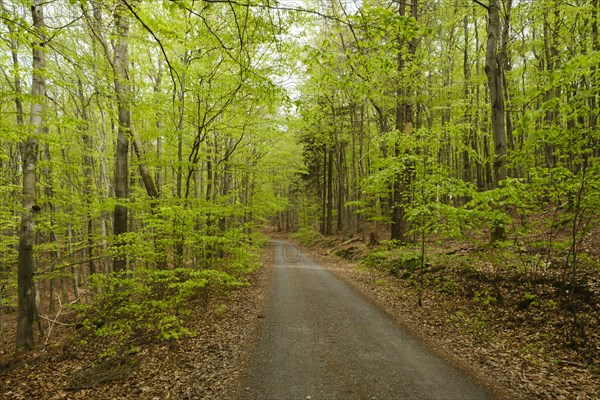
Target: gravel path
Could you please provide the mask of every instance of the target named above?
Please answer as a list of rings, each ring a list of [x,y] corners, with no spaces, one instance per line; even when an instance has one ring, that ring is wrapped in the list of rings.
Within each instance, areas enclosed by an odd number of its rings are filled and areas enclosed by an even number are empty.
[[[261,321],[261,332],[256,351],[250,361],[250,372],[245,384],[244,399],[316,399],[473,399],[484,400],[492,397],[483,387],[434,354],[370,302],[293,245],[285,241],[273,241],[273,268],[265,316]]]

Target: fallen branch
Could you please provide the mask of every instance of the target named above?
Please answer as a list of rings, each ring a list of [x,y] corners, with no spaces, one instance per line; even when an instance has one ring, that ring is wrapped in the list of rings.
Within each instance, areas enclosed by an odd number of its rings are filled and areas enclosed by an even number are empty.
[[[584,364],[567,360],[566,360],[560,359],[562,360],[558,360],[560,364],[564,364],[581,368],[587,368],[588,366]]]
[[[61,300],[59,296],[58,300],[59,302],[59,310],[53,320],[47,317],[42,315],[38,315],[38,317],[43,319],[49,322],[49,326],[48,331],[44,344],[44,351],[46,351],[49,340],[54,326],[57,324],[65,326],[73,326],[76,324],[71,324],[58,321],[59,316],[62,312],[63,308]],[[74,301],[69,303],[71,305],[79,301],[79,299],[75,299]]]
[[[334,247],[329,250],[328,249],[328,254],[331,254],[340,248],[347,245],[360,240],[362,239],[359,237],[354,237]]]

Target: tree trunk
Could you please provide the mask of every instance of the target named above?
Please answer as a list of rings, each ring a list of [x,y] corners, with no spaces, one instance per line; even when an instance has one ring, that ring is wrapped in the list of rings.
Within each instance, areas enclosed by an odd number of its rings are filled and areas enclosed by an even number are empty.
[[[326,233],[327,219],[327,161],[328,157],[327,148],[324,144],[323,149],[323,194],[321,204],[321,233],[324,234]]]
[[[178,102],[179,100],[178,110],[179,112],[177,128],[178,135],[177,156],[176,194],[178,198],[182,198],[183,163],[183,135],[182,131],[183,127],[183,122],[185,107],[185,71],[183,71],[180,76],[179,85]],[[188,61],[188,54],[186,53],[183,60],[184,62],[184,69],[187,65]]]
[[[344,163],[345,165],[344,148],[338,143],[338,180],[337,178],[338,186],[338,192],[337,213],[338,211],[337,220],[337,232],[342,233],[344,229],[344,209],[345,185],[347,181],[345,178],[345,170]]]
[[[139,170],[142,181],[147,194],[150,198],[154,200],[159,198],[159,192],[156,185],[151,171],[147,164],[143,161],[146,159],[146,153],[143,146],[142,142],[132,129],[130,129],[131,137],[133,143],[134,151],[138,160],[139,166]]]
[[[54,195],[53,188],[53,181],[52,177],[50,148],[47,142],[44,147],[44,157],[47,165],[43,169],[43,174],[45,181],[44,190],[48,204],[48,210],[50,213],[50,236],[49,234],[50,243],[56,244],[57,240],[55,229],[57,229],[55,219],[56,208],[52,200]],[[53,314],[55,311],[55,305],[57,297],[56,294],[56,278],[53,277],[50,282],[51,288],[50,287],[49,313]],[[60,252],[56,249],[51,251],[51,255],[52,265],[59,264]],[[48,128],[42,128],[46,131]]]
[[[515,146],[513,134],[513,124],[511,111],[510,96],[508,88],[508,83],[506,79],[506,73],[512,69],[512,65],[508,50],[508,45],[510,37],[510,33],[511,29],[510,24],[510,20],[512,8],[512,0],[505,0],[505,11],[503,28],[502,33],[502,40],[500,56],[500,64],[502,68],[501,75],[504,99],[507,106],[505,110],[505,116],[506,136],[508,140],[508,146],[509,150],[513,151],[515,150]]]
[[[490,0],[488,11],[489,16],[485,71],[487,76],[490,94],[492,129],[494,147],[493,180],[494,187],[499,187],[500,182],[506,179],[506,146],[505,113],[503,90],[502,71],[497,52],[500,35],[500,7],[499,0]]]
[[[163,149],[162,126],[163,128],[162,118],[163,116],[157,112],[156,127],[158,133],[156,149],[156,156],[158,161],[158,165],[155,172],[156,188],[158,193],[159,198],[162,197],[163,188],[162,190],[163,180],[162,167],[160,161],[162,157]],[[160,93],[162,78],[162,62],[159,57],[157,71],[154,79],[154,83],[153,90],[156,96]],[[159,109],[159,102],[158,99],[156,105],[158,111]]]
[[[327,179],[327,201],[326,214],[325,235],[332,235],[332,222],[333,200],[333,160],[334,156],[332,147],[328,148]]]
[[[31,8],[33,23],[37,39],[33,43],[32,86],[31,90],[32,100],[30,118],[30,123],[35,129],[35,134],[28,137],[23,146],[23,194],[22,203],[23,209],[21,219],[19,236],[18,275],[18,315],[16,341],[17,351],[24,351],[33,349],[34,345],[33,328],[35,310],[34,265],[33,243],[34,239],[35,213],[39,210],[39,206],[35,204],[37,197],[36,171],[38,152],[38,136],[42,133],[43,115],[43,98],[45,91],[45,80],[44,76],[45,60],[45,24],[43,12],[43,0],[35,0]]]
[[[592,0],[593,11],[592,14],[592,49],[596,52],[600,51],[600,43],[598,37],[598,0]],[[590,132],[596,132],[598,114],[597,110],[598,106],[598,94],[593,93],[590,98],[590,105],[589,122]],[[596,158],[600,157],[600,139],[595,139],[593,147],[593,154]],[[593,68],[594,72],[592,76],[592,85],[597,87],[598,83],[598,65]]]
[[[493,171],[493,184],[494,188],[500,187],[500,182],[506,180],[507,175],[506,166],[506,146],[505,115],[502,65],[498,57],[498,41],[500,37],[500,7],[499,0],[490,0],[488,11],[489,22],[487,31],[488,35],[487,40],[485,72],[487,76],[490,95],[491,111],[492,134],[494,146]],[[505,238],[505,228],[501,222],[495,222],[492,228],[491,238],[492,242]]]
[[[83,158],[83,171],[85,179],[84,186],[84,200],[86,207],[86,216],[87,220],[86,229],[86,242],[89,273],[96,274],[96,263],[92,261],[93,251],[93,222],[92,211],[93,179],[92,160],[93,149],[92,138],[89,131],[89,120],[87,110],[87,103],[84,98],[82,81],[78,80],[79,99],[81,104],[81,113],[82,125],[80,129],[82,135],[84,147]]]
[[[24,123],[24,116],[22,100],[22,89],[20,75],[16,72],[13,79],[15,95],[15,105],[17,125],[18,127],[22,127]],[[18,36],[15,30],[13,23],[7,20],[5,22],[9,32],[11,53],[13,64],[15,71],[19,71],[19,64],[20,66],[18,55],[19,45]],[[3,0],[0,0],[0,7],[4,13],[10,15],[10,11],[6,8]]]
[[[466,107],[465,112],[464,119],[466,127],[466,131],[464,135],[464,148],[462,152],[463,163],[462,168],[463,171],[462,176],[463,181],[471,183],[472,179],[471,162],[468,149],[471,143],[473,133],[472,124],[472,107]],[[465,16],[463,20],[464,45],[463,56],[463,70],[464,86],[463,90],[464,96],[468,102],[471,97],[471,69],[469,61],[469,29],[468,18]],[[462,199],[466,202],[468,200]]]
[[[129,79],[127,74],[128,60],[128,43],[129,23],[122,6],[118,6],[114,14],[118,37],[116,41],[113,63],[114,73],[114,82],[118,105],[118,121],[119,121],[115,161],[115,181],[114,185],[117,202],[115,206],[113,228],[115,236],[115,246],[122,247],[120,236],[128,231],[128,210],[124,203],[128,199],[129,191],[128,160],[129,144],[128,138],[130,127]],[[118,249],[113,260],[113,272],[119,272],[126,269],[126,256]]]
[[[475,154],[485,154],[483,151],[483,147],[487,148],[487,140],[482,140],[485,146],[481,146],[479,133],[480,131],[480,116],[479,107],[481,96],[481,85],[478,84],[475,89],[475,98],[474,134],[472,140],[472,147]],[[477,160],[476,165],[476,171],[477,187],[479,191],[486,189],[487,185],[486,177],[487,161],[482,162]],[[475,47],[478,50],[480,46],[479,35],[479,30],[477,18],[474,19]],[[481,66],[480,57],[476,57],[475,63],[476,73],[478,76],[481,71]],[[482,157],[485,161],[488,157]]]
[[[412,167],[408,162],[404,162],[404,166],[403,171],[396,173],[393,184],[392,199],[392,210],[391,239],[403,241],[409,229],[409,225],[406,216],[406,210],[409,200],[410,175]],[[402,132],[406,135],[410,135],[413,127],[413,106],[410,102],[408,92],[404,86],[411,84],[402,76],[405,72],[407,62],[404,47],[404,40],[398,37],[397,69],[399,80],[396,92],[396,131]],[[409,61],[416,52],[418,41],[414,37],[408,44],[408,55]],[[416,20],[418,15],[418,0],[412,0],[411,7],[410,16]],[[398,2],[398,14],[404,18],[406,11],[406,2]],[[398,142],[394,146],[395,157],[399,158],[404,154]]]

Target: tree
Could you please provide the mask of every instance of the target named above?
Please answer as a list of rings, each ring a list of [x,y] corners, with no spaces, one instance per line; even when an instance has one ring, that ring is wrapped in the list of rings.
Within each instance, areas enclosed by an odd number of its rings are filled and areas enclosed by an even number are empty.
[[[44,76],[45,60],[45,43],[46,39],[43,0],[35,0],[31,9],[35,36],[32,48],[32,81],[31,92],[33,100],[31,105],[30,118],[30,123],[32,131],[27,137],[22,147],[23,179],[23,190],[22,211],[19,235],[18,282],[19,296],[18,317],[16,346],[19,351],[31,350],[34,346],[33,325],[36,310],[34,275],[35,265],[33,249],[35,222],[35,214],[40,210],[40,206],[36,203],[37,196],[36,171],[39,143],[39,137],[43,132],[43,100],[45,93],[45,80]]]
[[[493,176],[494,187],[499,188],[502,181],[507,179],[506,156],[507,144],[505,123],[507,119],[504,102],[504,95],[505,95],[502,62],[498,53],[498,45],[501,40],[500,11],[500,0],[490,0],[489,5],[486,6],[476,0],[476,2],[486,8],[488,12],[487,44],[486,48],[485,67],[486,76],[487,74],[491,111],[491,122],[494,147]],[[505,228],[501,222],[495,222],[492,231],[492,241],[500,240],[505,238]],[[502,56],[506,59],[506,53]],[[508,30],[508,26],[504,29]]]
[[[397,133],[409,136],[413,133],[414,125],[414,118],[413,89],[409,79],[411,73],[406,72],[414,58],[419,40],[415,32],[409,28],[406,32],[400,33],[398,37],[397,62],[397,71],[398,79],[396,93],[396,111],[395,122]],[[391,239],[405,241],[409,227],[406,215],[406,209],[410,201],[410,189],[412,164],[407,159],[410,153],[406,147],[403,151],[400,142],[396,141],[394,145],[394,155],[399,160],[404,158],[402,169],[395,176],[393,184],[392,207]],[[412,0],[410,10],[410,16],[416,23],[418,16],[418,0]],[[405,18],[406,3],[401,0],[398,4],[398,17]],[[409,42],[405,45],[404,41]]]

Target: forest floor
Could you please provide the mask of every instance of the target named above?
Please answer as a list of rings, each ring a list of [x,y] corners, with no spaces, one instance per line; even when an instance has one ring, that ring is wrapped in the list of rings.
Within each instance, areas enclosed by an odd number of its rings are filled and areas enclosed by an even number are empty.
[[[447,268],[436,277],[435,268],[429,266],[432,271],[422,290],[422,306],[418,306],[418,291],[413,278],[391,273],[381,266],[367,266],[361,261],[384,246],[371,247],[360,240],[336,237],[318,239],[315,245],[303,248],[341,278],[392,316],[430,347],[446,358],[470,371],[488,385],[497,389],[501,396],[514,399],[600,399],[600,330],[597,323],[600,313],[594,300],[589,301],[591,306],[581,312],[580,320],[586,321],[585,333],[586,349],[574,348],[564,343],[564,318],[560,312],[548,310],[557,306],[547,299],[548,309],[541,306],[545,288],[537,288],[538,297],[531,307],[522,307],[523,282],[510,276],[498,280],[503,294],[502,302],[482,301],[482,296],[465,295],[465,290],[447,290],[448,283],[464,287],[468,291],[477,293],[477,286],[486,287],[483,276],[464,276],[460,269]],[[472,244],[460,243],[445,243],[442,251],[475,263],[468,253],[475,251]],[[597,299],[599,286],[595,276],[589,276],[589,297]],[[390,260],[375,260],[384,263]]]
[[[212,297],[207,304],[200,300],[194,301],[190,306],[191,314],[187,317],[186,325],[196,336],[175,340],[143,343],[136,354],[111,357],[98,357],[101,351],[92,342],[84,346],[77,341],[77,333],[72,323],[74,315],[62,314],[59,321],[68,325],[56,324],[45,346],[45,337],[37,337],[38,346],[35,351],[17,356],[14,352],[14,329],[4,333],[9,340],[0,356],[0,399],[161,399],[194,399],[219,400],[231,398],[237,389],[242,371],[247,344],[256,335],[257,319],[261,310],[268,268],[259,268],[248,276],[249,285]],[[5,326],[14,327],[14,314],[4,316]],[[265,259],[263,263],[268,266],[269,260]]]

